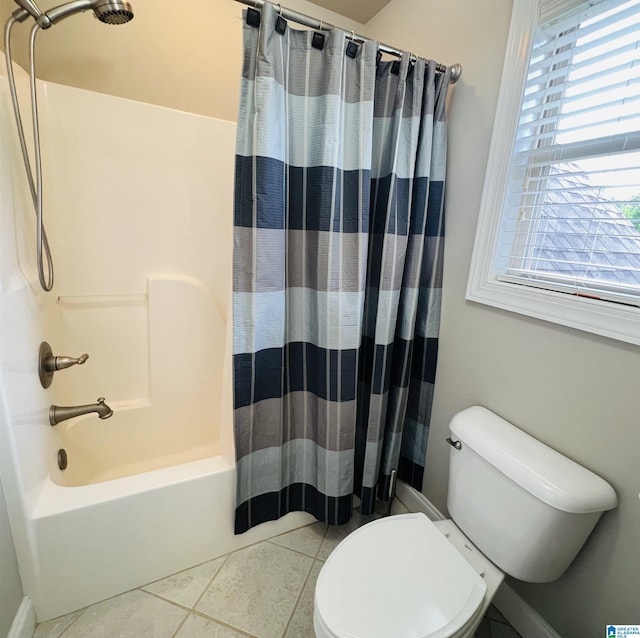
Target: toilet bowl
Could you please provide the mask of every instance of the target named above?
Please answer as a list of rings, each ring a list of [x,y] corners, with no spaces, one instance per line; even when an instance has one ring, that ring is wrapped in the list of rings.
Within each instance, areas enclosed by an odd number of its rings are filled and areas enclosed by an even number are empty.
[[[314,615],[314,629],[317,638],[464,638],[472,636],[503,578],[503,573],[478,551],[450,520],[432,522],[422,513],[396,515],[372,521],[349,535],[331,554],[320,573],[316,587]]]
[[[604,511],[616,507],[618,498],[608,482],[530,436],[483,407],[474,406],[455,415],[450,424],[450,464],[447,505],[452,520],[431,522],[424,514],[403,514],[372,521],[346,537],[329,556],[317,579],[314,603],[314,627],[316,638],[472,638],[505,573],[527,582],[547,583],[562,576]]]

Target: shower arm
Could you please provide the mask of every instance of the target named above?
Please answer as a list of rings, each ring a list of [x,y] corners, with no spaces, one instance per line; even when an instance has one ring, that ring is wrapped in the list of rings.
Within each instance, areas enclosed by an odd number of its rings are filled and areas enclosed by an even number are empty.
[[[12,14],[18,21],[23,22],[30,14],[35,20],[37,25],[42,29],[46,29],[68,17],[83,12],[92,10],[94,14],[101,22],[109,24],[123,24],[130,21],[134,16],[131,6],[126,0],[72,0],[42,12],[33,0],[14,0],[21,8]]]
[[[74,0],[72,1],[46,11],[45,15],[50,22],[51,25],[56,24],[60,21],[76,13],[93,9],[94,2],[91,0]]]
[[[73,0],[43,12],[33,0],[13,0],[22,8],[14,12],[14,17],[20,22],[25,20],[30,14],[35,20],[37,25],[42,29],[46,29],[66,18],[79,12],[90,10],[94,8],[94,0]]]
[[[33,0],[14,0],[19,6],[35,19],[36,23],[42,28],[45,29],[51,26],[51,22],[49,18],[38,6]],[[25,18],[18,20],[22,22]]]

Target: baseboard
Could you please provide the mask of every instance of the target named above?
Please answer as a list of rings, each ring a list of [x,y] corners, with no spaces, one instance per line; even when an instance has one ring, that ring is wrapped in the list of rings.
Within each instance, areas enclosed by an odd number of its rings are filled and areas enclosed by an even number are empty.
[[[494,605],[520,635],[524,638],[561,638],[543,618],[520,597],[513,589],[503,582],[492,601]],[[412,512],[422,512],[431,520],[443,520],[445,516],[421,493],[402,481],[398,481],[396,491],[397,498]]]
[[[494,605],[518,633],[525,638],[560,638],[553,628],[532,608],[504,581],[496,594],[493,601]]]
[[[32,602],[29,597],[24,597],[15,616],[7,637],[8,638],[32,638],[36,624],[35,610]]]

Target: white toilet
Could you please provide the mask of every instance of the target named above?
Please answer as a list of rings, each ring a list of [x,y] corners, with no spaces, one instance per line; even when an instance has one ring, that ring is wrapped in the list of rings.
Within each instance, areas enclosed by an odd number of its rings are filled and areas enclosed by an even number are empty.
[[[475,405],[455,415],[449,427],[452,434],[447,506],[452,520],[432,522],[423,514],[403,514],[376,520],[351,533],[331,554],[319,574],[315,591],[314,626],[316,638],[466,638],[473,635],[505,573],[527,582],[550,582],[560,577],[572,561],[603,512],[618,505],[614,489],[601,478],[533,438],[486,409]]]

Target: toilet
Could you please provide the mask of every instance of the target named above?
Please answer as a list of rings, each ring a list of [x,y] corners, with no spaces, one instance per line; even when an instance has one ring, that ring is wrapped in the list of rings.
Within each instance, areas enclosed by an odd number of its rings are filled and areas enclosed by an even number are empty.
[[[433,522],[422,513],[394,515],[370,522],[346,537],[329,556],[317,579],[314,604],[314,628],[316,638],[471,638],[506,573],[527,582],[544,583],[558,579],[572,562],[603,512],[617,506],[617,497],[612,487],[603,479],[540,442],[483,407],[473,406],[455,415],[450,424],[450,463],[447,505],[451,519]]]

